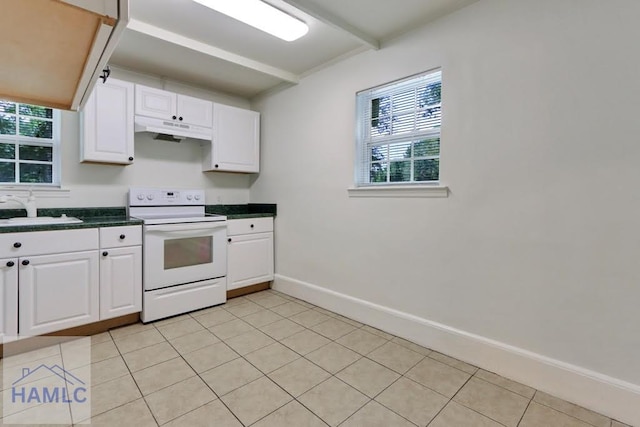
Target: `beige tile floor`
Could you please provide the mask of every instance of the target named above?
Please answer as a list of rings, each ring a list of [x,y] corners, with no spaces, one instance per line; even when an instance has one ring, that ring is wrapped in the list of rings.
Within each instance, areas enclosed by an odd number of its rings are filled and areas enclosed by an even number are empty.
[[[92,426],[204,426],[227,427],[243,426],[272,427],[358,426],[505,427],[561,426],[568,427],[623,427],[621,423],[536,390],[278,292],[269,290],[231,300],[224,305],[145,325],[135,324],[92,337]],[[2,422],[9,423],[20,418],[18,414],[6,414]],[[65,417],[69,425],[82,419],[72,419],[72,411]],[[45,352],[42,357],[65,357],[63,351],[58,355]],[[25,411],[39,411],[37,406]]]

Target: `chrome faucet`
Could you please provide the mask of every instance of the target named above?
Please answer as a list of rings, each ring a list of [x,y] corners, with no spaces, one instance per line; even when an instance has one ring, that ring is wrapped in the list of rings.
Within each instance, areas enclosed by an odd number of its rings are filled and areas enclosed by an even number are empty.
[[[29,195],[26,199],[12,195],[0,195],[0,203],[5,203],[11,201],[17,202],[22,205],[25,209],[27,213],[27,217],[32,218],[37,217],[36,199],[34,195],[32,190],[30,190]]]

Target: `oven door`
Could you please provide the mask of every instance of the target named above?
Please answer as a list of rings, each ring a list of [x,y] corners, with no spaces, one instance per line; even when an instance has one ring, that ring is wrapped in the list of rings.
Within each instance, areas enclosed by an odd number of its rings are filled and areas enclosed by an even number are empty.
[[[227,225],[226,221],[152,225],[144,226],[144,260],[143,265],[145,290],[150,290],[226,276],[227,259]]]

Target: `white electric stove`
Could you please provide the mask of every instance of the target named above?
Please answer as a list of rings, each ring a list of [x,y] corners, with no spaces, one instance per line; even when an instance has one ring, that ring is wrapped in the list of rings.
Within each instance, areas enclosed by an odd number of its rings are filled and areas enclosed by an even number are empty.
[[[223,303],[226,301],[227,225],[226,216],[206,214],[204,189],[180,189],[130,188],[128,200],[128,212],[130,216],[143,220],[143,308],[141,318],[144,323]]]

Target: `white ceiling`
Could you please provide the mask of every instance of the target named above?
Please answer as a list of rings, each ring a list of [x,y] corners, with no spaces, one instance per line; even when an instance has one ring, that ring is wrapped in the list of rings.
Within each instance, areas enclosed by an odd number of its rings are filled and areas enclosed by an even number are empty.
[[[117,66],[190,83],[217,91],[250,98],[284,83],[294,84],[303,76],[344,56],[367,49],[383,48],[385,41],[479,0],[266,0],[271,4],[307,23],[310,29],[308,34],[293,42],[283,41],[205,7],[191,0],[130,0],[131,21],[109,63]]]

